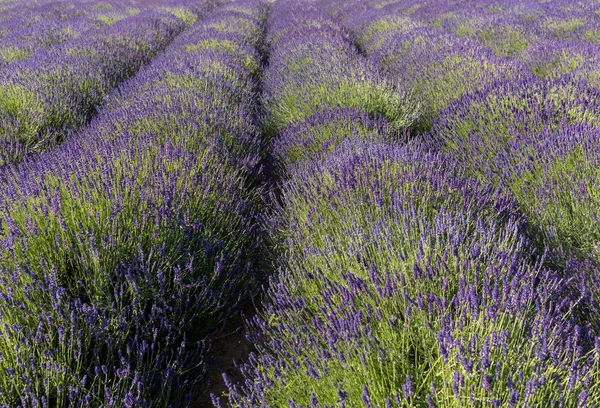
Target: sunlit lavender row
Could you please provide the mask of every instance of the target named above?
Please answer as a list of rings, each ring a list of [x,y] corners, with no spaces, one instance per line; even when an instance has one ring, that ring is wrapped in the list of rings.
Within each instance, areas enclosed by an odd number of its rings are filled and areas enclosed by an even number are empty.
[[[598,111],[596,32],[600,19],[597,5],[568,2],[462,2],[321,0],[301,3],[278,1],[272,6],[267,35],[271,60],[264,81],[267,124],[305,103],[319,104],[299,118],[289,118],[275,135],[270,149],[279,170],[279,201],[267,223],[277,260],[259,313],[247,321],[248,335],[257,348],[240,367],[245,380],[228,383],[229,396],[214,401],[215,406],[268,407],[591,407],[600,406],[600,339],[597,219]],[[347,94],[336,96],[335,78],[354,77],[354,86],[373,76],[359,92],[365,101],[355,105]],[[398,101],[393,111],[407,115],[400,123],[384,109],[373,109],[369,103],[380,100],[378,83],[390,84],[388,100]],[[341,43],[370,69],[365,75],[337,55]],[[273,73],[292,72],[288,81],[279,81]]]
[[[105,96],[119,84],[133,75],[160,52],[180,31],[196,20],[196,13],[202,11],[187,7],[184,3],[177,5],[142,4],[138,9],[133,2],[127,7],[114,8],[110,3],[92,3],[80,8],[77,4],[72,6],[75,17],[68,15],[71,9],[67,7],[63,14],[58,10],[56,20],[44,20],[46,26],[31,26],[24,31],[20,30],[3,39],[0,54],[4,55],[4,63],[0,62],[0,143],[2,150],[0,157],[0,165],[5,166],[22,160],[25,156],[42,151],[65,140],[73,130],[85,125],[92,117]],[[48,18],[45,12],[40,17]],[[89,17],[86,8],[90,8]]]

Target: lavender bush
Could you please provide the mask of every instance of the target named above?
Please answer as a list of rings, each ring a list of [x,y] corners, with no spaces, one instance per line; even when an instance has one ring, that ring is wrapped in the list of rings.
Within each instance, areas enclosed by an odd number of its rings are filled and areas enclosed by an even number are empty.
[[[468,164],[472,171],[481,175],[491,181],[497,181],[496,175],[506,170],[497,165],[495,158],[504,152],[506,145],[523,134],[530,135],[547,131],[554,132],[569,124],[579,124],[586,123],[600,125],[600,108],[597,103],[600,94],[597,88],[591,87],[585,82],[572,78],[566,77],[553,80],[541,80],[531,77],[520,81],[500,81],[491,85],[486,89],[466,95],[450,104],[445,110],[441,112],[433,127],[433,134],[443,141],[446,147]],[[511,144],[517,154],[522,151],[517,145]]]
[[[410,128],[417,118],[418,107],[411,95],[398,85],[377,74],[374,66],[360,56],[348,38],[348,33],[316,6],[298,6],[290,2],[281,1],[274,5],[270,18],[268,41],[270,48],[269,68],[265,73],[264,106],[268,113],[265,126],[267,134],[272,137],[282,126],[329,108],[362,109],[372,116],[381,116],[395,129]]]
[[[260,27],[265,8],[259,2],[240,2],[235,5],[250,15],[219,9],[178,38],[165,53],[114,95],[92,125],[56,150],[3,172],[1,207],[3,249],[1,254],[3,295],[0,306],[3,322],[2,375],[0,401],[10,406],[176,406],[188,403],[196,380],[201,374],[211,334],[251,288],[257,258],[252,253],[261,242],[253,220],[259,208],[259,191],[251,187],[259,177],[258,131],[252,127],[253,111],[245,105],[255,88],[251,71],[222,53],[223,65],[206,65],[201,62],[219,59],[217,50],[188,48],[188,44],[205,40],[210,32],[216,42],[224,39],[212,26],[222,23],[247,41],[236,44],[240,48],[257,40],[251,37],[258,28],[246,29],[243,23],[253,21]],[[124,89],[132,100],[116,103]]]
[[[381,118],[371,119],[367,113],[355,110],[343,109],[332,109],[323,111],[307,117],[303,120],[294,122],[282,128],[277,140],[272,145],[272,155],[276,160],[283,175],[298,162],[317,160],[335,150],[338,145],[348,138],[356,137],[363,140],[378,141],[391,139],[393,134],[387,122]]]
[[[592,406],[600,402],[594,392],[598,374],[598,357],[587,329],[574,324],[572,313],[575,300],[568,296],[564,281],[554,272],[541,267],[542,259],[535,260],[533,248],[524,234],[525,222],[515,201],[497,190],[461,176],[463,170],[450,159],[415,146],[399,147],[349,140],[325,160],[294,167],[294,176],[282,186],[282,204],[274,225],[283,247],[280,272],[272,279],[263,313],[252,321],[253,338],[259,350],[243,368],[247,381],[231,387],[231,406],[432,406],[438,407],[543,405]]]
[[[543,245],[548,244],[555,248],[564,247],[596,257],[594,247],[596,241],[593,232],[595,228],[594,201],[595,181],[580,179],[592,175],[595,157],[593,142],[599,122],[598,89],[578,79],[565,77],[555,80],[538,80],[533,78],[519,82],[500,82],[481,92],[474,93],[454,102],[442,113],[434,129],[448,150],[482,179],[509,189],[519,201],[531,223],[532,231]]]
[[[597,226],[598,215],[597,190],[597,142],[598,124],[583,123],[563,124],[557,130],[549,126],[538,132],[515,132],[515,136],[503,142],[490,139],[486,144],[473,135],[473,146],[480,146],[480,151],[488,151],[488,167],[483,169],[501,185],[515,196],[529,221],[531,232],[541,245],[548,245],[556,252],[554,262],[564,269],[563,276],[576,280],[585,279],[576,289],[583,294],[590,293],[592,298],[585,300],[593,310],[581,317],[583,322],[596,326],[599,322],[597,310],[599,285],[597,280],[599,264]],[[568,266],[575,261],[575,266]]]

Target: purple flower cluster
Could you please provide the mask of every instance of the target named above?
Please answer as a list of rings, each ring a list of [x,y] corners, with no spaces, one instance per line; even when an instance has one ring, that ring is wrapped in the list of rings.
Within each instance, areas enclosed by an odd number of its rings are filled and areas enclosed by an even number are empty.
[[[558,131],[566,125],[588,123],[592,125],[600,125],[600,91],[583,81],[567,76],[556,79],[539,79],[532,76],[518,81],[500,81],[492,84],[486,88],[466,95],[450,103],[447,108],[441,111],[433,126],[433,134],[468,165],[474,173],[482,175],[493,182],[498,182],[498,175],[511,170],[496,162],[496,157],[506,153],[522,154],[536,148],[520,146],[517,138],[526,137],[533,138],[535,134]],[[510,152],[504,152],[509,145]]]
[[[0,336],[0,405],[19,407],[43,406],[70,407],[164,407],[188,404],[197,379],[201,377],[212,334],[238,304],[253,288],[262,238],[254,222],[260,208],[260,191],[254,187],[260,180],[260,136],[256,123],[256,76],[261,65],[260,50],[265,7],[261,2],[249,0],[222,5],[176,38],[163,54],[113,93],[90,125],[74,135],[64,145],[0,172]],[[151,12],[160,21],[136,20],[160,31],[175,21]]]
[[[322,156],[334,151],[339,144],[348,138],[356,138],[364,140],[379,141],[391,139],[393,134],[387,122],[380,118],[371,119],[367,112],[358,110],[337,108],[339,109],[327,109],[284,127],[279,134],[277,139],[272,145],[272,154],[279,166],[280,171],[283,176],[299,162],[317,160]]]

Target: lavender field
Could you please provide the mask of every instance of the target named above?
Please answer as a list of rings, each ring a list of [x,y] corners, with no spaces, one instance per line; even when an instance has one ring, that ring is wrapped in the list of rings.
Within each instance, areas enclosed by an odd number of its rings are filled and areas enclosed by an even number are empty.
[[[343,408],[579,407],[600,408],[600,0],[0,0],[0,408],[236,407]]]

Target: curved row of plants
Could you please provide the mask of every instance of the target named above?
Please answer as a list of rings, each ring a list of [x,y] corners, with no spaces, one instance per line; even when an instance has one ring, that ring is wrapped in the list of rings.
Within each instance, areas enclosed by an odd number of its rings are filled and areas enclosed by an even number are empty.
[[[92,21],[84,35],[78,36],[69,41],[40,48],[33,54],[0,68],[0,166],[10,165],[21,160],[30,153],[37,153],[64,141],[72,131],[84,126],[96,113],[104,98],[118,85],[135,74],[140,68],[158,55],[173,39],[180,32],[195,21],[198,15],[205,14],[206,10],[185,7],[186,1],[161,7],[145,5],[142,10],[104,27],[94,28]],[[7,47],[14,47],[13,52],[27,51],[23,44],[4,42]]]
[[[29,33],[37,32],[37,28],[44,30],[50,28],[42,17],[51,16],[66,20],[76,21],[80,18],[85,19],[92,15],[103,15],[108,10],[97,10],[93,3],[96,0],[78,0],[72,3],[62,2],[57,2],[50,0],[33,0],[26,3],[16,0],[9,0],[3,2],[0,8],[2,12],[0,15],[0,38],[4,39],[20,33],[26,34],[29,30],[33,30]],[[79,5],[82,13],[77,13],[74,5]]]
[[[571,280],[574,292],[579,293],[582,312],[579,324],[592,327],[596,336],[600,334],[598,308],[600,289],[598,262],[598,158],[597,137],[600,120],[600,91],[598,87],[598,41],[593,34],[600,26],[599,8],[592,3],[575,6],[567,1],[559,8],[534,2],[503,5],[500,9],[493,8],[494,2],[482,2],[475,8],[468,8],[461,4],[450,6],[432,2],[424,3],[415,10],[400,2],[359,14],[349,14],[350,9],[336,8],[356,34],[356,39],[367,52],[374,56],[391,76],[399,75],[396,61],[409,53],[418,77],[429,75],[433,67],[421,55],[431,53],[421,45],[437,50],[435,58],[452,58],[462,66],[496,67],[509,65],[514,75],[501,79],[487,74],[482,81],[477,75],[465,74],[458,93],[433,113],[429,136],[438,147],[465,164],[470,175],[501,189],[516,199],[529,224],[528,233],[540,252],[548,252],[548,263],[566,279]],[[497,56],[482,64],[468,64],[459,48],[450,49],[434,35],[422,35],[417,42],[410,27],[418,27],[429,32],[433,29],[456,42],[469,42]],[[425,106],[433,100],[425,94]]]
[[[254,220],[260,209],[260,191],[255,187],[259,179],[262,142],[255,120],[256,76],[261,65],[259,49],[266,9],[262,3],[250,0],[224,4],[182,34],[159,57],[109,97],[101,113],[86,128],[58,148],[12,168],[5,168],[0,175],[0,317],[0,404],[11,406],[95,407],[180,406],[190,403],[197,379],[201,377],[213,333],[253,287],[257,247],[262,243]]]
[[[36,7],[31,2],[21,3],[12,7],[6,5],[1,9],[0,37],[2,44],[0,48],[0,67],[4,67],[16,61],[26,58],[42,48],[54,46],[90,33],[113,24],[131,15],[139,13],[140,9],[134,7],[134,3],[127,5],[119,1],[103,2],[84,0],[77,0],[70,3],[62,2],[53,2]]]
[[[440,26],[409,17],[420,7],[408,3],[329,1],[298,3],[279,0],[272,6],[267,35],[271,61],[264,78],[267,130],[283,181],[278,196],[280,203],[269,223],[273,248],[277,249],[279,270],[271,280],[260,314],[250,322],[250,337],[258,349],[241,368],[246,379],[240,384],[229,383],[229,406],[294,407],[335,407],[595,406],[600,404],[600,341],[597,337],[597,275],[585,275],[596,264],[588,257],[570,257],[569,248],[574,248],[556,226],[549,228],[537,221],[525,204],[544,194],[534,207],[555,210],[554,222],[564,217],[567,205],[578,204],[569,210],[594,230],[593,204],[573,197],[594,194],[594,165],[596,90],[577,79],[536,79],[527,61],[498,54],[481,40],[462,38]],[[497,178],[507,170],[525,194],[515,194],[515,187]],[[402,138],[405,129],[431,131],[428,137]],[[555,234],[555,240],[537,237],[532,227]],[[507,98],[506,85],[489,98],[487,89],[514,83]],[[429,17],[435,18],[436,2],[428,2]],[[541,93],[544,104],[526,103]],[[497,137],[496,150],[488,147],[489,137]],[[480,165],[498,151],[487,167]],[[366,59],[352,45],[356,40]],[[570,220],[564,224],[582,230]],[[377,66],[386,76],[375,74]]]

